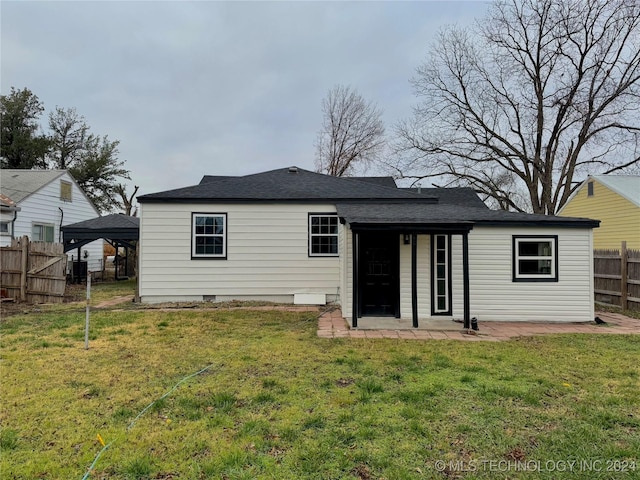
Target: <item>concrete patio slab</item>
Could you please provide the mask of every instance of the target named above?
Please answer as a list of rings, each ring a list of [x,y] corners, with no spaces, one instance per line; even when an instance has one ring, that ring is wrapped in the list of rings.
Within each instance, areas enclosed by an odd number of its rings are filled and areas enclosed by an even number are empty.
[[[340,310],[333,310],[323,314],[319,319],[317,333],[319,338],[340,338],[379,339],[383,338],[401,340],[453,340],[474,342],[481,341],[504,341],[516,337],[540,335],[571,333],[616,334],[640,334],[640,320],[631,318],[618,313],[596,312],[597,316],[607,323],[600,325],[594,323],[565,324],[521,322],[480,322],[478,332],[469,333],[462,328],[462,324],[450,320],[432,319],[421,319],[417,329],[413,328],[410,321],[387,317],[359,319],[358,328],[353,329],[341,315]]]

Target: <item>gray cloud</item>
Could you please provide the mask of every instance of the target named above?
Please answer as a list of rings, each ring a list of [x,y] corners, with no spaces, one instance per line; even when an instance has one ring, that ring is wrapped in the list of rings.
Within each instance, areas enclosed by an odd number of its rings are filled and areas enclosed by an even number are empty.
[[[387,126],[410,114],[414,100],[408,80],[425,56],[429,43],[440,26],[449,23],[467,24],[484,12],[485,4],[478,2],[139,2],[5,2],[0,3],[2,35],[1,92],[6,93],[11,86],[30,88],[43,102],[48,112],[57,105],[77,108],[95,132],[120,140],[120,158],[126,161],[134,182],[146,193],[197,183],[203,174],[240,175],[293,164],[313,169],[315,137],[321,122],[320,101],[335,83],[349,84],[382,108]]]

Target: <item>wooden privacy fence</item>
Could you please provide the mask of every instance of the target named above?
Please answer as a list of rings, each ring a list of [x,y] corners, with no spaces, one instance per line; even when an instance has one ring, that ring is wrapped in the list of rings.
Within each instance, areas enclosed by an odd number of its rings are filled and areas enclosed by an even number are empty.
[[[63,245],[58,243],[36,242],[30,242],[28,237],[24,236],[19,239],[13,239],[11,246],[0,248],[0,281],[3,297],[12,298],[17,301],[25,301],[29,303],[61,303],[64,297],[66,281],[66,260],[67,256],[63,251]]]
[[[594,250],[594,284],[595,302],[622,307],[623,309],[640,310],[640,250],[630,250],[626,248],[626,242],[622,242],[620,250]]]

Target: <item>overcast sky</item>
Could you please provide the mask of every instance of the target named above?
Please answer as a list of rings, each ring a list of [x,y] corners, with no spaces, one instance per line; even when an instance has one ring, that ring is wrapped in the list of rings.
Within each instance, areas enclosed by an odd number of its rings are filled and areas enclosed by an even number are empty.
[[[314,143],[322,122],[321,101],[334,84],[349,85],[382,108],[388,132],[396,121],[409,116],[415,101],[409,81],[418,65],[425,60],[430,43],[440,27],[449,24],[469,25],[484,14],[487,4],[478,1],[358,2],[38,2],[1,1],[1,92],[7,94],[11,86],[30,89],[44,104],[46,111],[40,122],[46,126],[48,112],[56,107],[73,107],[84,116],[93,133],[120,140],[119,157],[132,173],[132,184],[140,185],[140,195],[198,183],[202,175],[242,175],[293,165],[313,170],[315,152]]]

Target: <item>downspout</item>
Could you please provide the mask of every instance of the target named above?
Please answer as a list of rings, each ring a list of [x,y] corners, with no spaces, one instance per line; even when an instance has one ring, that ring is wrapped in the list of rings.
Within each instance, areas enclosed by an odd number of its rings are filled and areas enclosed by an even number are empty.
[[[17,214],[18,210],[16,207],[16,210],[14,210],[13,218],[11,222],[11,239],[12,241],[15,237],[15,233],[14,235],[15,229],[15,222],[17,218]]]
[[[59,226],[59,243],[63,243],[62,240],[62,230],[61,230],[64,214],[64,213],[61,207],[58,207],[61,213],[61,216]]]

